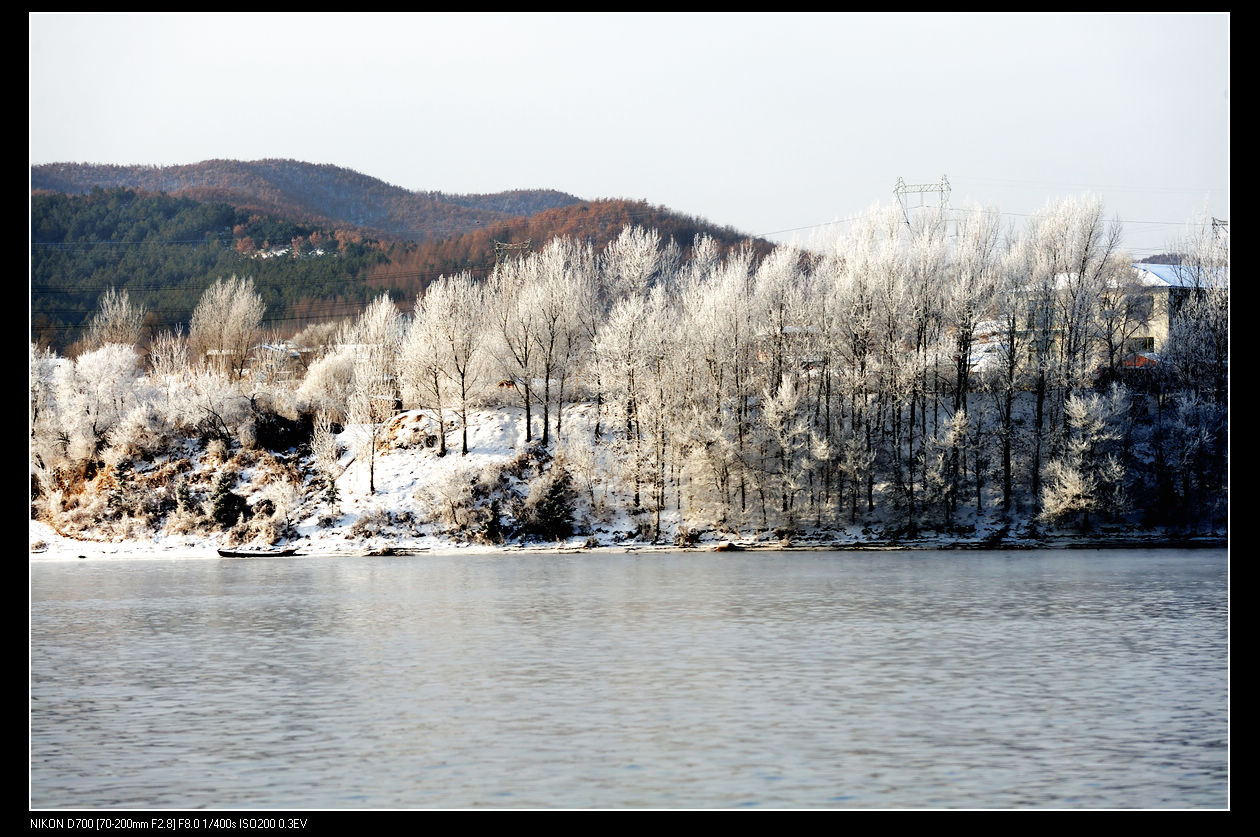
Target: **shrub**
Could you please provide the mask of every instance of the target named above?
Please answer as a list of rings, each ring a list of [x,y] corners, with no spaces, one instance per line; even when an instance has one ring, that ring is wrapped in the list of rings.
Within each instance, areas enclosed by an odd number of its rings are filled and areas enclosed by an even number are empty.
[[[576,498],[569,473],[562,467],[555,467],[536,484],[525,504],[522,515],[522,530],[524,534],[550,540],[561,540],[571,536],[574,531],[573,511]]]
[[[249,505],[243,497],[232,491],[236,482],[236,473],[231,470],[224,470],[217,477],[211,494],[211,517],[221,526],[225,528],[234,526],[238,521],[249,516],[250,512]]]

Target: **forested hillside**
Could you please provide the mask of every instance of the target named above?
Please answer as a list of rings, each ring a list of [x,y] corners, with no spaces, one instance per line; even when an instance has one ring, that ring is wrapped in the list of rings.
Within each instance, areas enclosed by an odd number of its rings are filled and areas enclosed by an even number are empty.
[[[247,209],[224,202],[204,202],[191,197],[98,186],[83,196],[38,190],[31,197],[31,339],[64,352],[80,337],[86,321],[108,289],[128,290],[132,301],[148,310],[147,337],[187,322],[199,297],[214,280],[235,275],[252,278],[267,307],[266,327],[287,335],[310,323],[353,315],[375,294],[386,292],[403,308],[411,306],[427,285],[441,275],[467,271],[483,279],[496,262],[496,242],[516,244],[526,250],[560,234],[603,247],[626,225],[647,224],[687,248],[697,234],[710,234],[724,247],[740,246],[745,239],[736,232],[640,202],[620,201],[585,202],[498,222],[470,232],[422,242],[375,239],[354,225],[327,226]],[[459,200],[474,202],[483,199],[506,207],[529,208],[538,202],[517,192],[497,196],[463,196]],[[766,241],[749,243],[759,254],[769,250]]]
[[[760,257],[770,252],[772,245],[764,239],[752,239],[730,228],[718,227],[704,220],[679,214],[641,201],[599,200],[548,210],[527,218],[520,218],[442,240],[423,243],[398,243],[389,248],[389,262],[373,268],[367,273],[368,285],[377,290],[396,289],[403,301],[412,302],[427,285],[439,276],[466,271],[475,278],[485,279],[503,255],[518,255],[535,250],[554,237],[566,237],[602,250],[630,225],[654,229],[664,240],[676,242],[683,257],[689,255],[692,242],[699,236],[710,237],[723,251],[748,247],[753,255]],[[515,250],[495,247],[504,244],[520,248]]]
[[[199,201],[230,204],[242,210],[330,228],[355,227],[372,237],[431,242],[505,220],[579,202],[579,198],[550,190],[520,190],[498,194],[448,196],[438,192],[413,192],[345,168],[290,160],[235,161],[213,160],[189,165],[161,167],[62,163],[34,166],[31,170],[31,189],[84,195],[94,188],[127,188],[191,198]]]
[[[284,332],[309,320],[343,315],[360,307],[372,294],[359,280],[369,268],[388,262],[384,246],[356,230],[320,228],[251,213],[232,206],[125,189],[96,189],[86,196],[36,192],[31,199],[31,340],[63,351],[76,341],[103,294],[111,288],[128,291],[133,302],[147,309],[146,340],[158,331],[186,324],[203,292],[215,279],[238,275],[253,277],[269,311],[267,325]],[[270,251],[281,255],[264,258]]]

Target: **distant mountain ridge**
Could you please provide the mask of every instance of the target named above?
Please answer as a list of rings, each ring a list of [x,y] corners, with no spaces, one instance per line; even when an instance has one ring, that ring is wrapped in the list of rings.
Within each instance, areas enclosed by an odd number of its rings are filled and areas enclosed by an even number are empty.
[[[163,166],[54,163],[31,167],[31,189],[83,195],[95,189],[124,187],[208,202],[223,202],[251,211],[332,227],[353,227],[384,238],[424,242],[450,238],[513,219],[581,203],[580,198],[553,190],[517,190],[485,195],[449,195],[439,192],[413,192],[344,167],[281,159],[245,161],[215,159],[187,165]]]

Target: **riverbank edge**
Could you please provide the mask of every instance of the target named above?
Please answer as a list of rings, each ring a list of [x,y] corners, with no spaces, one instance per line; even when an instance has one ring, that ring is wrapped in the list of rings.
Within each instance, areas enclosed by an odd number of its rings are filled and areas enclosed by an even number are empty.
[[[1001,538],[965,539],[937,536],[916,538],[831,540],[824,537],[707,539],[694,544],[636,542],[596,543],[576,538],[561,543],[513,543],[493,545],[432,538],[415,540],[315,538],[299,538],[282,545],[299,550],[294,557],[388,557],[456,554],[518,555],[682,553],[770,552],[1013,551],[1071,549],[1229,549],[1228,534],[1183,535],[1155,532],[1140,534],[1046,534],[1036,538]],[[46,525],[32,520],[29,533],[30,560],[77,560],[93,558],[218,558],[221,545],[209,539],[169,538],[140,541],[101,541],[72,539],[56,532]],[[256,557],[270,557],[260,548]]]

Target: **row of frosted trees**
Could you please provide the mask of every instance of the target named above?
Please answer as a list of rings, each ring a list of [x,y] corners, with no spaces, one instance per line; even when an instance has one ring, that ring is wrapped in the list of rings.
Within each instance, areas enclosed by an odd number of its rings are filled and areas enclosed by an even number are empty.
[[[450,444],[468,454],[471,411],[493,401],[520,405],[521,444],[565,450],[571,463],[592,462],[600,482],[661,538],[665,519],[691,527],[739,531],[879,524],[910,536],[924,527],[953,529],[978,516],[1017,521],[1038,515],[1081,523],[1145,510],[1148,524],[1210,521],[1225,504],[1228,311],[1226,247],[1208,235],[1183,243],[1183,263],[1197,286],[1175,313],[1159,364],[1135,379],[1125,361],[1155,312],[1098,200],[1054,203],[1017,230],[1004,229],[997,210],[970,210],[908,222],[896,209],[874,209],[850,225],[846,234],[821,250],[782,245],[758,261],[747,249],[724,252],[710,239],[699,237],[686,253],[648,229],[628,228],[602,251],[564,237],[498,267],[484,283],[465,274],[439,278],[407,313],[383,297],[327,338],[297,387],[255,370],[247,376],[237,354],[203,337],[186,371],[168,360],[156,378],[202,393],[182,409],[229,434],[232,422],[214,413],[207,375],[255,407],[262,396],[284,413],[321,412],[362,429],[370,470],[382,429],[400,406],[425,408],[437,421],[439,454]],[[594,423],[573,425],[567,408],[578,402],[596,405]],[[178,340],[167,337],[156,356],[171,355]]]
[[[1192,242],[1202,288],[1178,311],[1160,369],[1137,378],[1140,394],[1100,384],[1124,380],[1137,336],[1149,332],[1152,302],[1120,245],[1119,224],[1105,220],[1099,200],[1067,200],[1051,206],[1012,234],[992,209],[907,222],[896,210],[873,210],[822,253],[782,245],[759,262],[747,251],[721,252],[711,239],[698,238],[687,256],[651,231],[629,227],[601,253],[570,239],[554,239],[536,253],[500,265],[487,283],[461,274],[434,282],[407,318],[384,297],[370,307],[325,362],[351,380],[350,420],[368,424],[387,419],[391,402],[424,407],[461,428],[460,453],[467,453],[469,410],[491,398],[512,398],[521,407],[522,441],[597,453],[623,489],[630,508],[648,513],[658,536],[662,512],[696,525],[736,529],[847,525],[879,517],[912,533],[923,524],[952,528],[967,509],[1011,515],[1043,512],[1088,524],[1092,511],[1115,518],[1132,509],[1135,468],[1153,467],[1168,509],[1180,501],[1217,502],[1223,498],[1225,378],[1204,377],[1200,365],[1227,370],[1226,254],[1210,240]],[[1187,421],[1207,443],[1160,469],[1139,458],[1166,455]],[[593,429],[566,430],[565,407],[579,401],[599,405]],[[305,393],[337,391],[313,369]]]

